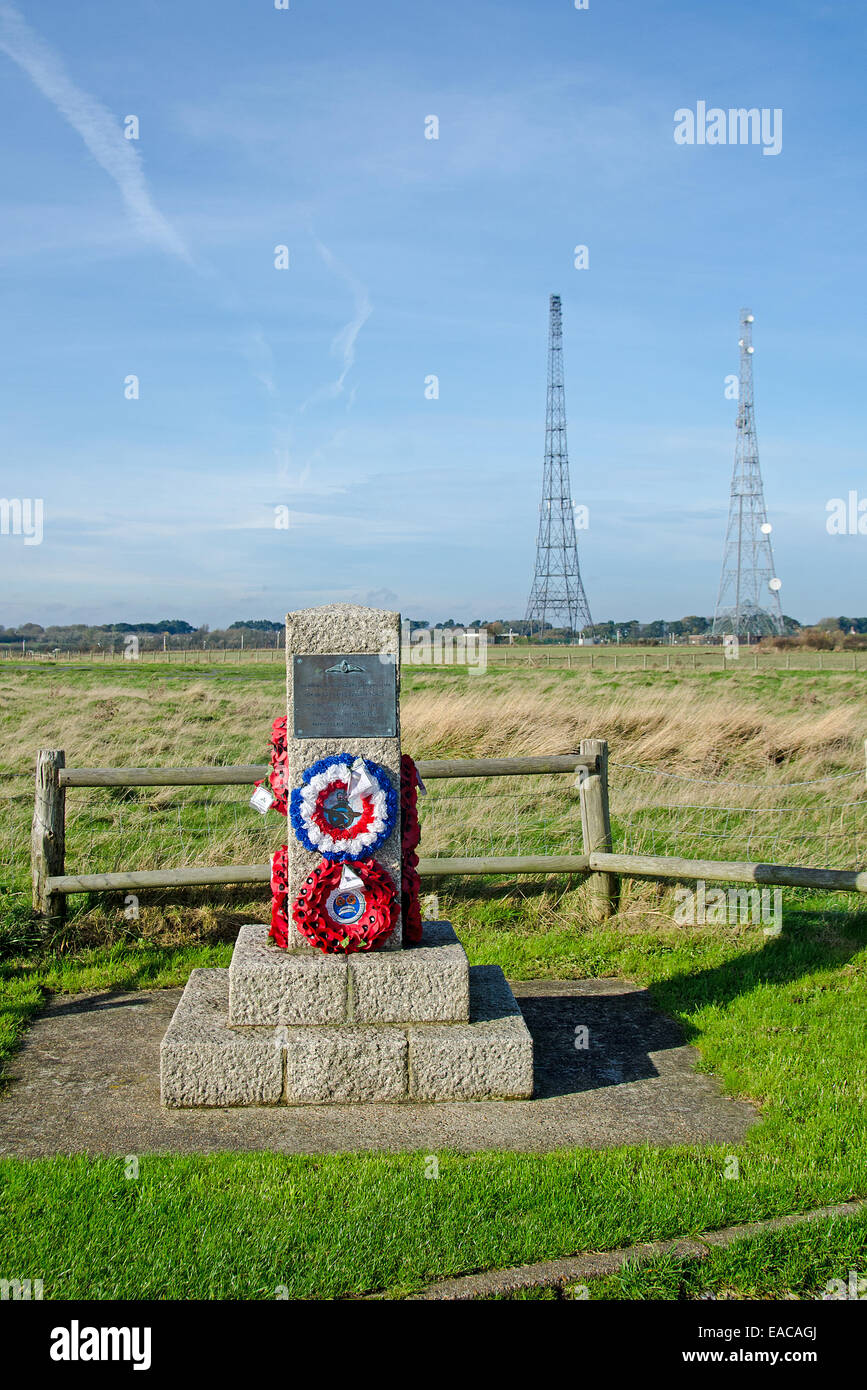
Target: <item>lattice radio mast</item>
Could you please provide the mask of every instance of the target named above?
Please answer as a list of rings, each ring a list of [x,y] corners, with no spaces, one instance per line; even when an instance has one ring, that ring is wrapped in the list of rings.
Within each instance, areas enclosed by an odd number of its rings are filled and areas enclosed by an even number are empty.
[[[722,571],[712,630],[714,635],[731,634],[745,638],[784,632],[779,592],[782,582],[776,577],[770,536],[773,529],[767,520],[759,460],[754,408],[752,327],[755,317],[746,309],[741,311],[739,394],[736,449]]]
[[[580,573],[568,461],[563,366],[561,300],[559,295],[550,295],[546,432],[542,498],[540,511],[535,572],[525,618],[532,626],[538,623],[543,631],[546,623],[554,627],[565,627],[570,636],[593,624]]]

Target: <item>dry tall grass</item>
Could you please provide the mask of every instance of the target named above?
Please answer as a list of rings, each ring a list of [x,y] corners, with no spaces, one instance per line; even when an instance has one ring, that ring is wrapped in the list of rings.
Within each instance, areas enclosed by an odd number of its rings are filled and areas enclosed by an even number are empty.
[[[858,679],[825,681],[807,677],[786,684],[762,675],[751,681],[627,676],[612,681],[584,676],[553,679],[537,676],[484,679],[427,682],[404,705],[404,740],[419,756],[525,754],[573,751],[587,734],[608,739],[610,750],[610,788],[615,847],[633,852],[720,859],[750,859],[846,867],[867,859],[867,791],[863,774],[867,708]],[[472,789],[469,783],[436,785],[427,809],[426,846],[438,853],[578,852],[582,846],[577,798],[564,793],[564,779],[506,780]]]
[[[867,793],[862,775],[867,715],[862,676],[825,673],[780,680],[763,674],[728,678],[625,674],[613,679],[588,673],[490,672],[485,677],[442,671],[407,673],[402,701],[403,745],[417,757],[553,753],[574,750],[585,735],[608,738],[611,752],[611,795],[618,848],[721,858],[777,856],[778,862],[853,864],[864,854]],[[280,673],[252,671],[239,678],[165,678],[156,673],[13,674],[0,679],[0,789],[6,800],[0,855],[16,880],[26,873],[27,831],[32,803],[32,770],[37,747],[64,747],[69,765],[154,765],[264,762],[270,724],[284,703]],[[100,869],[262,861],[285,834],[285,822],[250,812],[244,787],[218,789],[177,788],[71,792],[68,799],[69,867]],[[433,783],[422,808],[425,853],[569,852],[580,848],[580,817],[571,777]]]
[[[606,737],[613,758],[622,763],[652,764],[711,778],[735,768],[741,776],[770,781],[809,777],[856,766],[863,760],[863,739],[867,730],[867,702],[853,681],[840,691],[816,681],[802,683],[802,699],[784,706],[769,688],[754,686],[748,694],[736,683],[708,684],[687,678],[661,687],[645,681],[601,682],[586,678],[552,681],[542,676],[534,680],[497,679],[495,690],[482,676],[466,680],[461,686],[426,688],[410,694],[403,704],[403,741],[417,756],[535,754],[575,750],[582,736]]]
[[[839,675],[800,677],[787,685],[759,676],[753,681],[627,676],[613,682],[581,673],[554,677],[542,672],[420,679],[410,674],[402,700],[403,744],[417,757],[514,755],[570,751],[587,735],[608,738],[612,757],[622,763],[663,764],[674,770],[715,777],[730,769],[759,780],[805,778],[860,765],[867,726],[867,707],[862,678]],[[257,678],[254,671],[247,679],[129,680],[95,673],[88,678],[13,677],[0,680],[0,771],[26,774],[40,746],[64,746],[69,764],[128,765],[265,760],[270,722],[283,705],[282,682]]]

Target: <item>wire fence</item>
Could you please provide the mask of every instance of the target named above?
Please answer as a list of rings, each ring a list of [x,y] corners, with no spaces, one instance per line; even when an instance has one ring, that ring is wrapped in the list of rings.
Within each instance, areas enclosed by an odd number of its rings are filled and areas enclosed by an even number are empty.
[[[644,648],[608,644],[596,646],[513,646],[489,642],[485,649],[485,666],[501,670],[550,669],[582,671],[706,672],[724,670],[733,673],[751,671],[805,671],[867,672],[867,650],[862,646],[822,650],[800,647],[784,650],[757,650],[744,644],[735,659],[723,646],[678,644]],[[246,668],[280,666],[286,661],[282,646],[200,648],[142,648],[134,660],[126,659],[122,649],[31,651],[0,643],[0,664],[6,667],[113,667],[116,672],[170,665],[217,669],[228,666]],[[439,654],[424,662],[416,650],[406,658],[408,667],[432,670],[467,664],[453,656]]]
[[[422,833],[421,852],[427,857],[462,857],[581,853],[583,846],[581,816],[577,780],[569,774],[454,780],[428,785],[427,795],[419,800],[419,816]]]
[[[761,783],[699,778],[611,761],[609,765],[609,796],[614,852],[846,868],[859,867],[867,861],[867,787],[863,770],[808,781]],[[503,778],[482,786],[450,782],[431,788],[420,813],[425,856],[553,854],[581,853],[583,846],[577,781],[563,777]]]
[[[612,763],[609,784],[614,849],[628,853],[723,860],[738,860],[847,869],[862,866],[867,858],[867,787],[863,770],[803,781],[761,783],[690,777],[656,768]]]
[[[723,860],[741,860],[847,869],[867,866],[867,786],[863,769],[809,781],[740,782],[686,776],[657,768],[609,762],[609,792],[614,852]],[[66,863],[68,872],[119,872],[130,869],[263,863],[286,838],[286,821],[273,813],[263,817],[249,806],[248,790],[240,786],[83,788],[70,790],[66,802]],[[533,776],[432,780],[419,803],[423,855],[430,858],[582,853],[583,842],[577,777],[571,774],[541,774]],[[29,829],[34,799],[18,779],[0,784],[0,887],[29,898]]]
[[[0,784],[0,889],[17,897],[29,896],[29,839],[30,819],[33,809],[33,794],[14,789],[10,782]]]
[[[111,873],[132,869],[266,863],[275,849],[286,840],[286,821],[273,813],[264,818],[249,806],[250,790],[237,786],[193,786],[164,788],[142,787],[84,788],[70,790],[66,798],[66,864],[69,872]],[[30,823],[33,811],[33,793],[8,789],[0,789],[0,888],[30,898]]]

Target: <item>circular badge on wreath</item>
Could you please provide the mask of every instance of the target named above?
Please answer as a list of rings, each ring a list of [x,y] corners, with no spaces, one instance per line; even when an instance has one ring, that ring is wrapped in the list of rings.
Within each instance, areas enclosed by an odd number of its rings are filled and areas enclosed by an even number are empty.
[[[398,797],[386,770],[376,763],[348,754],[339,754],[317,760],[304,771],[302,785],[291,792],[289,818],[297,838],[304,847],[328,860],[347,861],[367,858],[389,837],[395,826],[398,809]]]
[[[370,950],[382,944],[393,931],[399,916],[396,886],[388,872],[374,860],[341,863],[323,859],[306,879],[292,908],[292,918],[299,930],[310,943],[326,953],[351,953]]]

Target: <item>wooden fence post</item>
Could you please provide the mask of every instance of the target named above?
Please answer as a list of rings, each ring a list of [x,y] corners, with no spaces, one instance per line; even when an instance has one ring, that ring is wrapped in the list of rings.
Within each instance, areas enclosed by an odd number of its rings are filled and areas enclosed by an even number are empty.
[[[47,878],[64,874],[65,848],[65,788],[60,784],[59,772],[65,765],[65,754],[63,750],[41,749],[37,758],[34,812],[31,837],[31,854],[33,902],[34,909],[48,917],[61,917],[65,915],[66,901],[64,896],[50,893],[47,888]]]
[[[580,741],[579,752],[583,755],[597,756],[599,760],[599,772],[584,777],[579,784],[584,854],[610,853],[612,844],[608,792],[608,741],[597,739],[585,739]],[[617,893],[617,880],[611,873],[591,873],[587,878],[594,915],[600,918],[608,917],[615,910]]]

